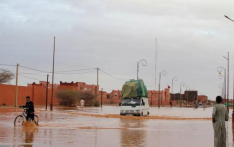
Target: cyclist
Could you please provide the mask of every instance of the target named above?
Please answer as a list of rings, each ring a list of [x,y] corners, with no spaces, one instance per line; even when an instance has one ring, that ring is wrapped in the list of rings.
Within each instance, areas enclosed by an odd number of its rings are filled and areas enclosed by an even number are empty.
[[[26,118],[27,122],[30,117],[33,122],[34,120],[34,105],[32,101],[30,101],[30,97],[28,96],[26,97],[26,101],[27,101],[25,106],[22,107],[26,109],[26,114],[27,114]]]

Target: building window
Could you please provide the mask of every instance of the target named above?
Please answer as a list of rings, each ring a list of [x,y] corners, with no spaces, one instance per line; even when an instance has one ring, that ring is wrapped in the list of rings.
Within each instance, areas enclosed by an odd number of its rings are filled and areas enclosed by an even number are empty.
[[[107,95],[107,99],[110,99],[110,95],[108,93]]]
[[[89,88],[90,92],[92,89],[93,88]]]
[[[84,88],[84,90],[87,90],[87,88]]]
[[[117,93],[114,94],[116,98],[117,94]]]

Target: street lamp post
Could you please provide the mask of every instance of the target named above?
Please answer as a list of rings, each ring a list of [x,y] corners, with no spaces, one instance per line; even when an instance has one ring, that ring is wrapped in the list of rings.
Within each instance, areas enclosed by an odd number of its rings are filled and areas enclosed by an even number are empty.
[[[152,98],[154,94],[152,89],[151,94],[151,107],[152,105]]]
[[[53,62],[52,75],[52,86],[51,99],[50,109],[52,112],[53,108],[53,101],[54,87],[54,72],[55,58],[55,36],[54,39],[54,43],[53,56]]]
[[[224,89],[223,91],[224,83],[220,83],[222,84],[219,84],[219,88],[221,96],[223,97]]]
[[[186,102],[186,106],[187,108],[188,98],[188,93],[187,89],[189,86],[188,84],[186,87],[187,94],[186,97],[187,101]]]
[[[234,92],[233,93],[233,108],[232,119],[233,124],[234,122]],[[224,15],[226,18],[233,22],[234,22],[234,20],[230,19],[228,16]],[[234,86],[232,87],[234,88]],[[234,89],[232,90],[234,91]],[[228,56],[228,58],[229,58],[229,57]],[[229,72],[229,71],[228,70],[228,72]],[[228,78],[228,80],[229,80],[229,79]]]
[[[181,106],[181,92],[182,90],[181,85],[184,86],[185,82],[181,82],[180,85],[180,108]]]
[[[175,99],[175,95],[173,93],[173,81],[177,81],[178,79],[179,78],[176,77],[172,78],[172,93],[174,96],[174,101]],[[171,99],[172,101],[172,98]]]
[[[101,109],[102,107],[102,102],[103,92],[103,88],[101,88]]]
[[[190,87],[188,84],[186,87],[186,91],[188,87]]]
[[[179,79],[176,77],[175,76],[172,80],[172,95],[173,93],[173,81],[177,81]]]
[[[220,81],[223,77],[224,79],[224,83],[222,83],[222,91],[221,95],[224,99],[226,96],[225,97],[226,92],[225,94],[226,89],[225,91],[226,86],[225,88],[225,80],[226,82],[225,77],[224,75],[219,75],[219,77]]]
[[[227,57],[223,56],[227,61],[227,93],[226,97],[227,101],[227,109],[229,106],[228,107],[229,99],[229,53],[228,51],[228,56]]]
[[[147,61],[143,59],[137,62],[137,81],[139,79],[138,75],[139,71],[139,66],[142,61],[142,66],[146,66],[147,65]]]
[[[226,96],[226,69],[223,67],[221,66],[217,68],[218,73],[219,71],[219,78],[222,79],[220,77],[223,76],[224,78],[224,98],[227,99]],[[221,75],[222,70],[224,70],[224,75]]]
[[[165,70],[164,70],[160,72],[159,75],[159,87],[158,100],[158,108],[160,108],[160,92],[161,94],[160,89],[160,84],[161,78],[161,74],[165,76],[167,74]]]

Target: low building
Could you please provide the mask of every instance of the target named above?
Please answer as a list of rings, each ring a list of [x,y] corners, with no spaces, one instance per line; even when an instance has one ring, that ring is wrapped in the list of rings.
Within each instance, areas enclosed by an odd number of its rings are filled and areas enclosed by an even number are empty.
[[[99,98],[101,102],[101,98],[104,105],[105,104],[119,104],[121,101],[121,91],[119,90],[113,90],[109,93],[108,93],[104,91],[99,91]]]
[[[84,91],[89,91],[93,93],[93,94],[97,94],[99,93],[98,86],[96,85],[89,85],[83,82],[74,82],[72,81],[71,83],[63,82],[60,81],[59,89],[67,89],[81,91],[86,92]]]
[[[180,100],[184,100],[185,98],[184,99],[184,94],[176,93],[172,94],[170,94],[171,96],[171,100],[176,101]]]
[[[198,101],[203,103],[207,103],[208,101],[207,102],[208,98],[208,97],[204,95],[198,95]]]
[[[183,100],[191,102],[195,102],[197,100],[198,96],[198,92],[193,90],[191,91],[190,89],[189,91],[185,91],[184,94],[184,99]]]

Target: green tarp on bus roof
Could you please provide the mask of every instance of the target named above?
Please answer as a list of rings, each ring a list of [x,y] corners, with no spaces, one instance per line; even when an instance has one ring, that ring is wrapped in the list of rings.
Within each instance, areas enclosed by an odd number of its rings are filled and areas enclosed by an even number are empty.
[[[122,88],[122,98],[137,97],[141,97],[139,98],[143,97],[148,98],[148,95],[146,86],[144,84],[143,80],[139,79],[141,80],[131,80],[127,82],[126,81]]]

